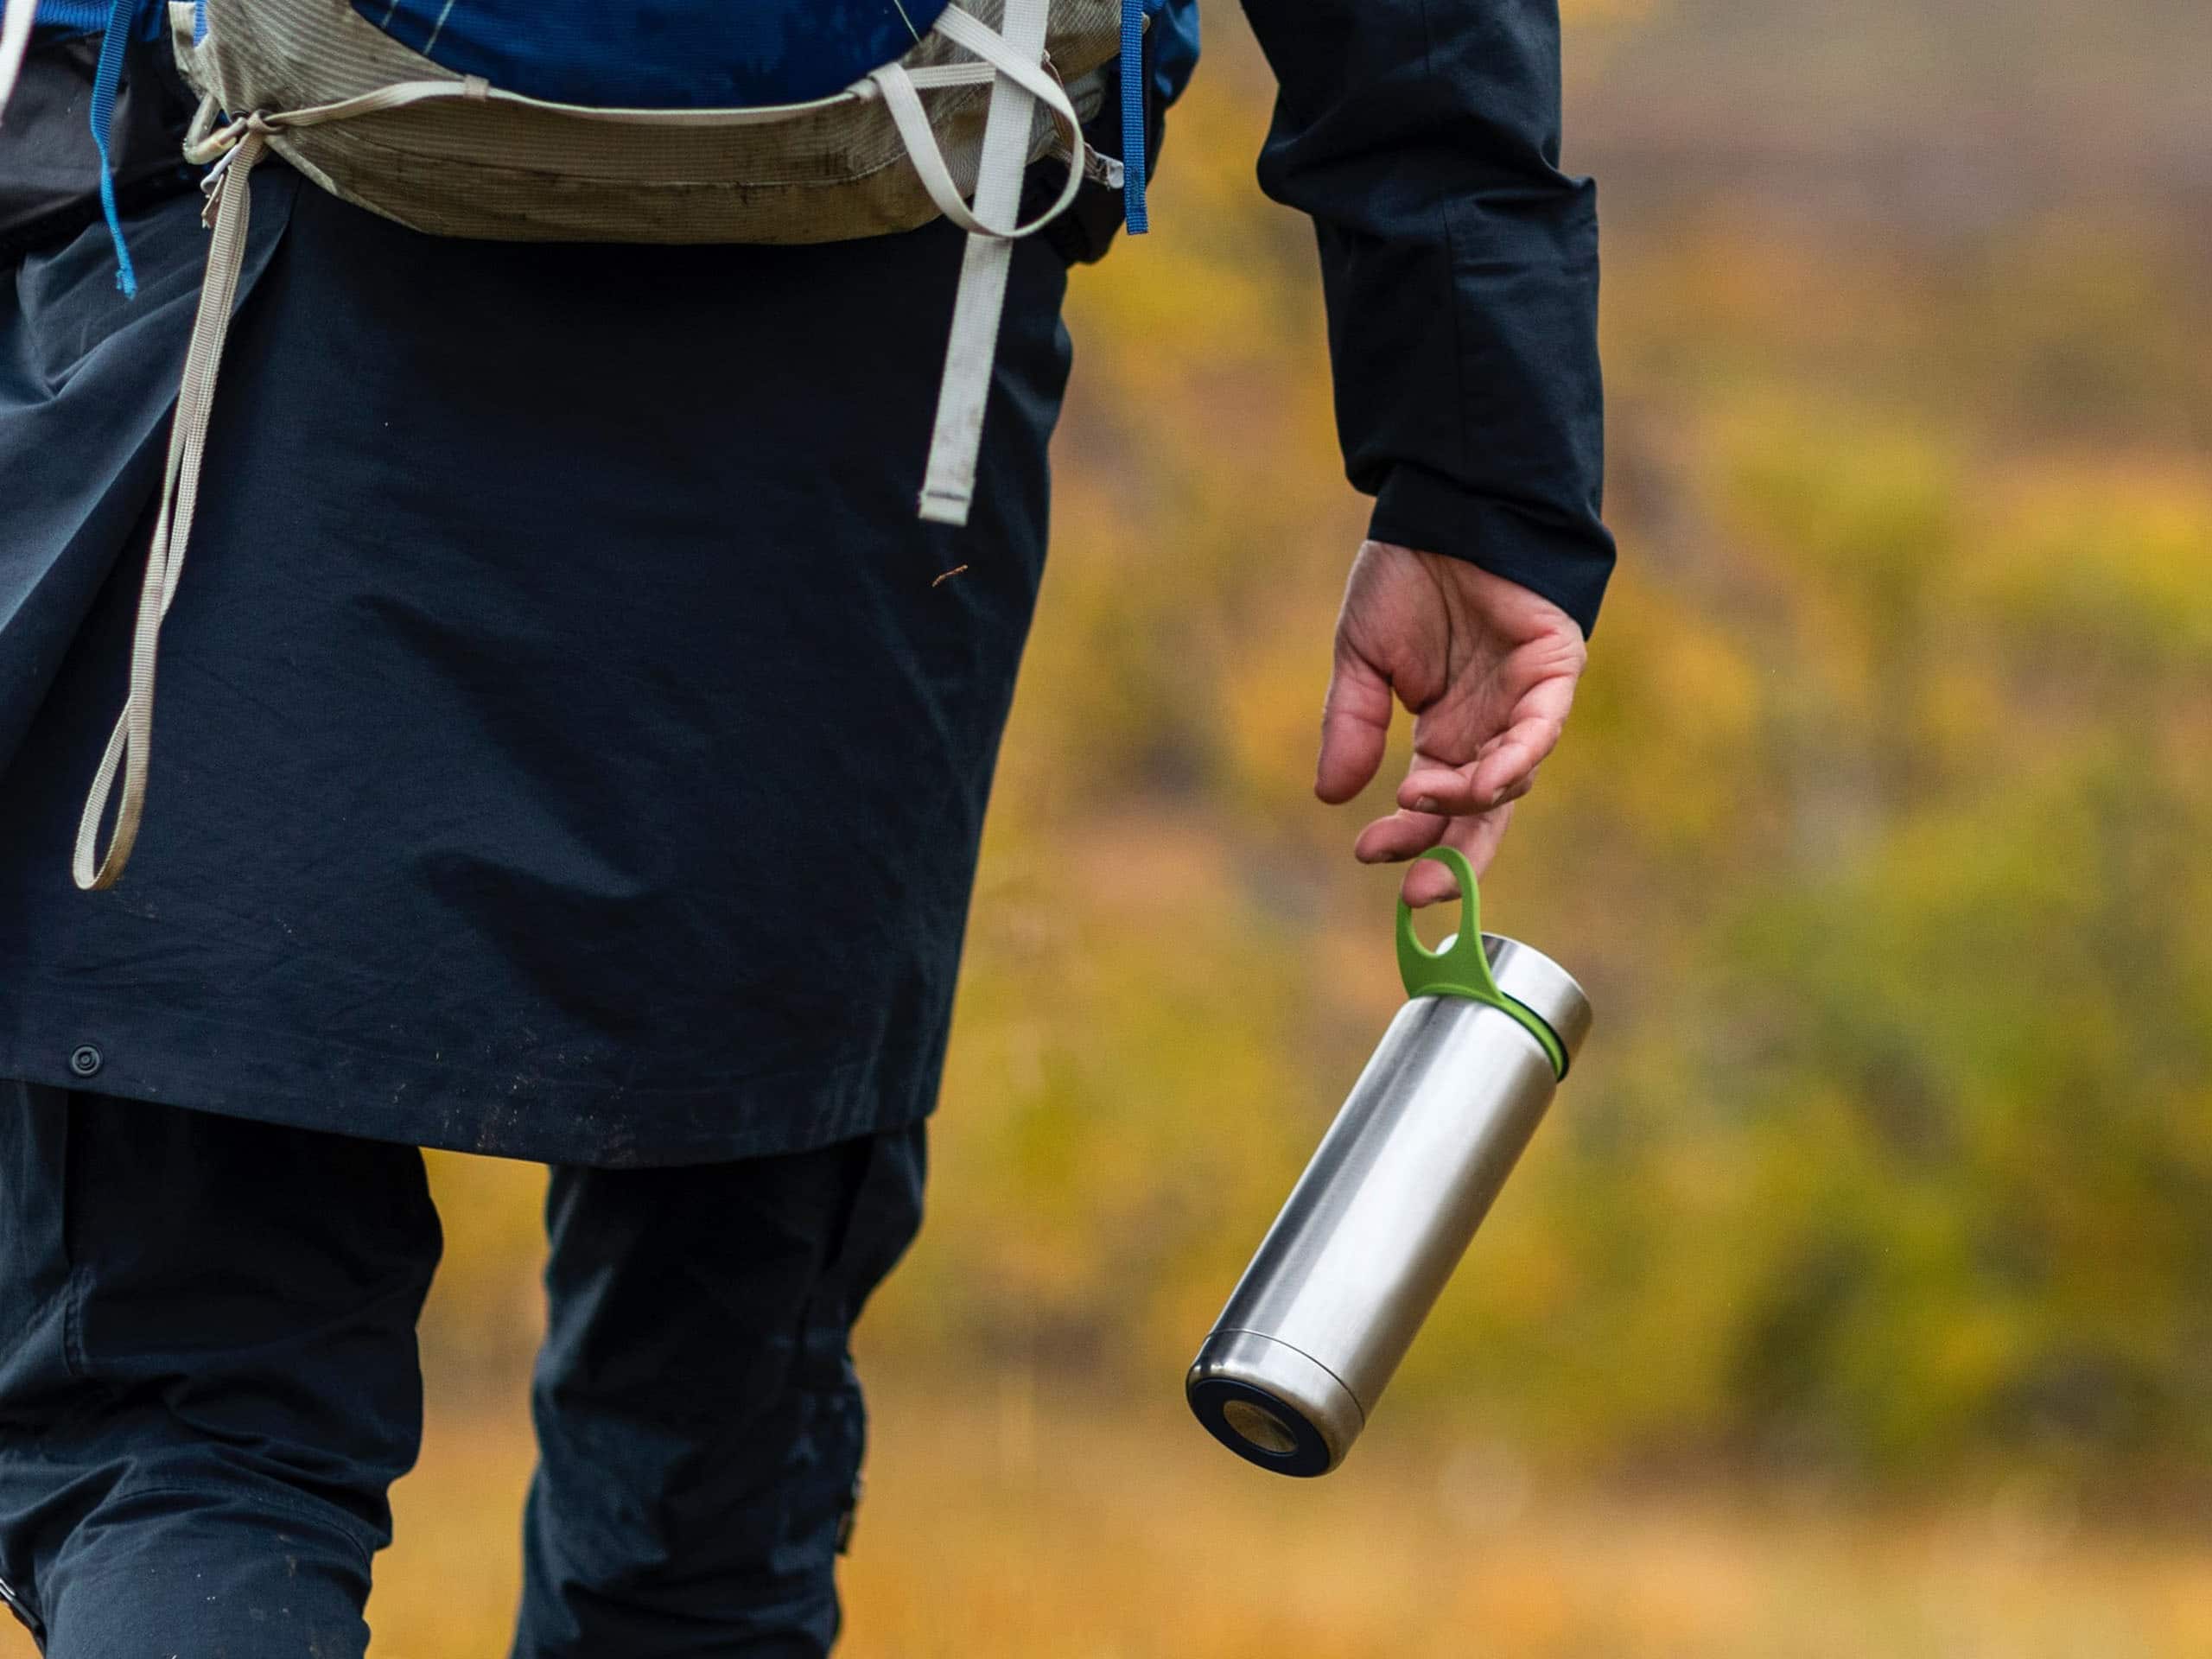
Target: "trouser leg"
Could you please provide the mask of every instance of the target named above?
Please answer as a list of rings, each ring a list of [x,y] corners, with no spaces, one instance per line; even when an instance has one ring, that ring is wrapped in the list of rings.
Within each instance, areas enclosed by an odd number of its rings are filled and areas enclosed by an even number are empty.
[[[525,1521],[525,1582],[514,1659],[674,1659],[675,1655],[812,1659],[829,1652],[839,1624],[833,1566],[856,1497],[864,1436],[863,1406],[846,1338],[867,1297],[899,1257],[919,1224],[925,1131],[918,1126],[804,1154],[699,1167],[636,1171],[556,1169],[548,1201],[550,1323],[532,1394],[541,1454]]]
[[[341,1659],[364,1652],[370,1556],[390,1538],[386,1487],[414,1461],[421,1428],[414,1325],[437,1259],[441,1236],[416,1149],[17,1083],[0,1083],[0,1572],[53,1659]]]

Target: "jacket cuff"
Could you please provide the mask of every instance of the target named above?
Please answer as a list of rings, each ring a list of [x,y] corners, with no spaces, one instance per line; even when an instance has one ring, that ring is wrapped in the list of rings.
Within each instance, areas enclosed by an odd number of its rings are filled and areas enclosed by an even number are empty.
[[[1368,531],[1370,538],[1457,558],[1534,591],[1568,613],[1586,636],[1591,633],[1615,560],[1614,538],[1595,515],[1574,517],[1469,490],[1448,478],[1409,462],[1395,465],[1380,488]]]

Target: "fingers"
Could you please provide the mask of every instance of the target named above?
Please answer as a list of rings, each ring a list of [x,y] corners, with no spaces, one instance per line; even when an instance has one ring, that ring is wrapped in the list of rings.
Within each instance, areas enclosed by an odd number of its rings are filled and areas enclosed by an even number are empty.
[[[1339,643],[1323,712],[1323,728],[1314,787],[1318,798],[1331,804],[1339,804],[1354,798],[1373,778],[1383,757],[1395,697],[1389,680],[1364,658]]]
[[[1474,761],[1457,767],[1417,760],[1398,790],[1396,798],[1402,809],[1450,817],[1478,815],[1523,797],[1534,785],[1539,763],[1556,743],[1555,732],[1550,743],[1509,734],[1485,745]]]
[[[1533,789],[1535,776],[1531,772],[1510,787],[1499,803],[1478,814],[1452,815],[1402,809],[1368,824],[1355,842],[1354,856],[1367,863],[1404,861],[1438,844],[1457,847],[1474,861],[1479,847],[1484,862],[1492,855],[1512,804]],[[1431,876],[1417,869],[1413,890],[1420,893]],[[1433,897],[1450,897],[1448,880],[1432,897],[1408,902],[1431,902]]]
[[[1559,744],[1573,691],[1572,681],[1540,683],[1522,698],[1508,728],[1486,741],[1469,762],[1455,766],[1418,753],[1396,796],[1402,808],[1450,816],[1480,814],[1522,797],[1532,784],[1536,769]]]
[[[1452,819],[1442,815],[1401,810],[1367,824],[1355,842],[1354,854],[1361,861],[1369,863],[1402,861],[1437,843]]]
[[[1382,763],[1394,707],[1401,700],[1415,715],[1414,761],[1396,793],[1397,810],[1367,825],[1355,842],[1355,855],[1367,862],[1408,861],[1440,844],[1453,846],[1478,870],[1488,868],[1515,804],[1531,789],[1539,767],[1558,744],[1587,654],[1580,631],[1563,612],[1524,588],[1458,563],[1377,543],[1363,547],[1347,585],[1316,773],[1316,794],[1332,804],[1350,800],[1369,785]],[[1402,887],[1408,903],[1431,904],[1453,894],[1452,878],[1440,865],[1417,861]]]
[[[1506,831],[1513,810],[1510,804],[1480,817],[1450,819],[1437,844],[1454,847],[1463,853],[1478,879],[1487,872]],[[1458,885],[1449,870],[1437,861],[1425,860],[1414,864],[1408,872],[1400,891],[1407,904],[1417,908],[1459,897]]]

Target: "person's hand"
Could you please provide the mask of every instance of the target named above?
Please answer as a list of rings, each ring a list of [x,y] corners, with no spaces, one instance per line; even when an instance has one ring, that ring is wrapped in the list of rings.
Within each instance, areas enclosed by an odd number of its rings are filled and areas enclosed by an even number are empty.
[[[1338,626],[1315,785],[1317,796],[1332,805],[1349,802],[1373,779],[1383,757],[1395,698],[1414,714],[1414,754],[1393,814],[1366,825],[1354,844],[1355,855],[1365,862],[1403,861],[1440,842],[1459,849],[1479,876],[1496,853],[1516,802],[1532,787],[1538,766],[1557,744],[1587,656],[1582,632],[1568,614],[1529,589],[1459,560],[1369,541],[1355,558]],[[1409,871],[1402,889],[1408,904],[1421,906],[1456,896],[1456,883],[1440,863],[1425,860]]]

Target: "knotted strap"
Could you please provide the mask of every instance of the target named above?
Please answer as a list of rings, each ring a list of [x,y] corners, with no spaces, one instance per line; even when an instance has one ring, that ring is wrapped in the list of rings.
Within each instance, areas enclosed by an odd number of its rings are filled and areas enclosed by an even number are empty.
[[[159,634],[180,579],[197,502],[200,472],[219,366],[244,258],[251,208],[250,176],[265,149],[266,124],[250,119],[235,124],[228,149],[203,182],[212,242],[171,429],[162,495],[137,612],[128,697],[93,780],[79,824],[72,866],[76,885],[86,891],[109,887],[121,875],[137,836],[144,811]],[[99,830],[119,772],[123,786],[112,838],[105,856],[99,854]]]

